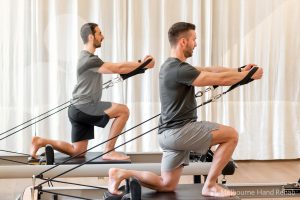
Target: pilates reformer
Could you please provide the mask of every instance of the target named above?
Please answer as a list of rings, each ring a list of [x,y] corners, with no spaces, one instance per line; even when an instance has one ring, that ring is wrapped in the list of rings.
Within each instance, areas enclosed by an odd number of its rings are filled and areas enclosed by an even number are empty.
[[[82,173],[87,173],[83,176],[94,176],[92,172],[97,169],[97,176],[107,176],[108,169],[113,166],[114,167],[119,164],[101,164],[101,170],[95,167],[97,164],[93,165],[84,165],[102,156],[98,154],[97,156],[92,159],[84,161],[83,164],[78,165],[66,164],[68,161],[65,160],[60,164],[54,166],[59,166],[61,167],[56,169],[56,174],[59,173],[59,177],[57,174],[55,177],[55,173],[51,174],[51,170],[55,167],[45,165],[29,166],[30,168],[34,167],[41,171],[36,171],[38,175],[32,179],[39,178],[46,181],[36,187],[34,183],[31,189],[32,198],[34,199],[35,197],[34,193],[37,192],[36,198],[41,197],[41,194],[48,193],[52,194],[55,199],[58,195],[67,196],[69,195],[59,194],[52,191],[50,192],[41,187],[42,184],[56,181],[55,178],[60,177],[64,177],[64,175],[71,176],[75,173],[77,177],[80,169]],[[198,162],[190,163],[190,166],[184,168],[183,175],[194,175],[196,170],[196,174],[203,175],[207,175],[209,168],[210,163],[206,162],[202,163],[199,166]],[[135,162],[129,161],[133,163],[131,164],[120,164],[122,168],[128,169],[143,170],[152,171],[159,174],[160,172],[160,165],[157,163],[137,164],[133,164]],[[231,90],[239,86],[247,83],[251,81],[249,79],[252,75],[246,77],[248,80],[245,79],[233,86],[232,86],[226,91],[201,104],[197,108],[206,104],[212,102],[216,100]],[[203,159],[202,155],[193,155],[195,159]],[[171,194],[171,199],[179,199],[182,197],[177,198],[177,192],[174,198]],[[201,171],[201,166],[206,166],[206,168]],[[70,194],[69,197],[74,198],[78,198]],[[155,194],[152,198],[159,199]],[[157,196],[164,196],[168,194],[160,194]],[[49,179],[45,178],[45,176],[50,177],[54,177]],[[252,71],[252,74],[256,72],[252,69],[249,73]],[[149,132],[148,130],[146,133],[140,135],[139,137]],[[145,196],[152,194],[148,192]],[[63,167],[61,174],[59,169],[61,169]],[[145,195],[143,195],[143,199],[147,199],[147,197],[144,198]],[[238,199],[238,197],[235,197],[231,199]],[[105,173],[102,173],[102,168]],[[83,199],[90,199],[85,197]],[[180,186],[179,188],[179,189],[184,186]],[[197,190],[200,191],[198,186]],[[170,199],[170,195],[169,197],[165,198]],[[233,173],[235,168],[233,167]],[[97,189],[103,189],[102,187]],[[123,144],[122,145],[126,144],[127,142]],[[2,173],[0,176],[2,177]]]

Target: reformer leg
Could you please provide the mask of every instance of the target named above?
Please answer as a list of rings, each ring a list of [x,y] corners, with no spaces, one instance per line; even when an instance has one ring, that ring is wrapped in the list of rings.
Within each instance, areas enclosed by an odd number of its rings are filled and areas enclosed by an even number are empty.
[[[39,190],[35,189],[36,178],[34,174],[32,177],[32,187],[30,188],[31,192],[31,200],[41,199],[40,196]]]
[[[201,175],[195,175],[193,176],[194,180],[194,184],[198,184],[201,183]]]

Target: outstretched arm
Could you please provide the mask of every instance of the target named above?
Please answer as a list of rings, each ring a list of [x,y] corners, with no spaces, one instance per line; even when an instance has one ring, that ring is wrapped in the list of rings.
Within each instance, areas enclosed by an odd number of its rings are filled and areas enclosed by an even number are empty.
[[[242,80],[248,73],[248,71],[244,71],[240,72],[236,71],[230,71],[215,73],[214,72],[202,71],[201,72],[198,76],[193,82],[192,85],[197,86],[210,86],[214,85],[225,86],[229,86],[234,84]],[[263,72],[262,68],[259,68],[253,75],[251,78],[255,80],[261,78],[263,74]]]
[[[203,71],[215,73],[228,72],[232,72],[230,71],[234,72],[238,71],[238,68],[234,68],[218,66],[207,67],[203,67],[199,66],[197,67],[196,67],[199,71]],[[249,64],[244,68],[240,70],[243,71],[248,71],[254,66],[256,66],[256,64]]]
[[[134,70],[140,66],[140,63],[138,62],[130,62],[116,63],[106,62],[98,69],[98,73],[107,74],[126,74]],[[155,63],[154,58],[151,56],[146,56],[143,62],[144,62],[149,59],[153,59],[152,60],[146,67],[147,68],[153,68]]]

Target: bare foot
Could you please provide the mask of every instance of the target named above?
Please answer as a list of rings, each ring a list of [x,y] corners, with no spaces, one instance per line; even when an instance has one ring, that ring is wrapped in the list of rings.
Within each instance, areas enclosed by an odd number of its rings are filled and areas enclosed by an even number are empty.
[[[102,156],[102,159],[105,160],[128,160],[130,157],[126,155],[119,153],[115,151],[113,151],[111,152],[106,154]]]
[[[31,157],[35,158],[36,160],[37,158],[36,153],[39,149],[39,148],[43,147],[41,145],[41,138],[36,136],[35,136],[33,137],[32,138],[32,143],[30,153]]]
[[[110,168],[109,173],[108,186],[108,190],[111,194],[120,195],[122,194],[122,192],[118,190],[120,184],[123,179],[122,178],[122,173],[123,175],[122,171],[124,170],[115,168]]]
[[[222,197],[229,197],[236,196],[236,192],[232,190],[227,189],[222,187],[218,184],[217,183],[211,187],[204,186],[202,190],[202,195],[205,196]]]

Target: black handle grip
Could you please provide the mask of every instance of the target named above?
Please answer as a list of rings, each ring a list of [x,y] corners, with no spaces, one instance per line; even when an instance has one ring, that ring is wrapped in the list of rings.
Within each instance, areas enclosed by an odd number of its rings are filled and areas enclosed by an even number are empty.
[[[244,65],[244,66],[239,67],[239,69],[242,69],[246,67],[248,65]],[[215,89],[220,86],[217,85],[213,85],[213,88]]]
[[[120,74],[120,76],[121,76],[123,80],[127,80],[126,79],[138,74],[144,73],[147,68],[145,67],[152,61],[151,57],[150,59],[148,59],[139,66],[139,67],[132,71],[126,74]]]

